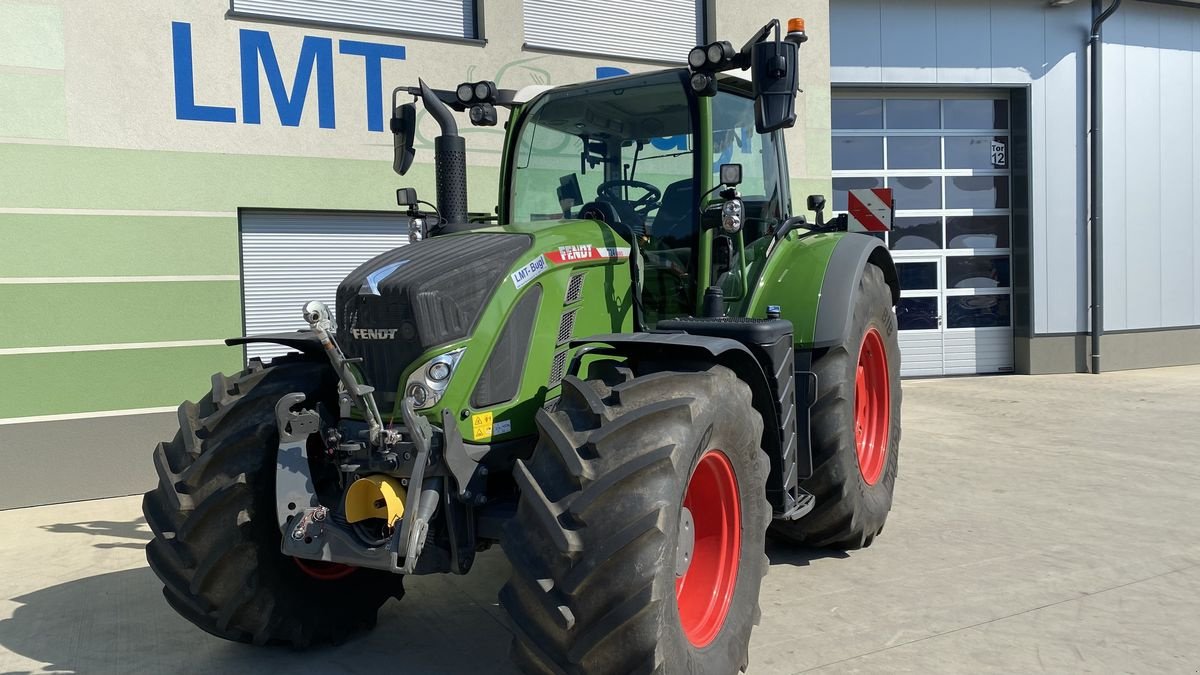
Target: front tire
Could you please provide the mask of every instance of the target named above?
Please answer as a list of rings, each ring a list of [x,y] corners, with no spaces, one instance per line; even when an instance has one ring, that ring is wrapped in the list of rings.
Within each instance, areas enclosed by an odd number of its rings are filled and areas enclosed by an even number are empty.
[[[870,546],[883,528],[891,508],[898,463],[901,422],[900,354],[891,290],[878,266],[867,265],[856,289],[850,333],[843,344],[831,348],[815,361],[813,368],[817,375],[818,395],[811,413],[814,475],[800,485],[816,497],[814,511],[797,521],[776,521],[772,526],[772,534],[789,542],[824,548],[851,550]]]
[[[151,568],[163,583],[167,602],[185,618],[214,636],[240,642],[289,644],[294,647],[340,642],[357,632],[373,627],[379,607],[389,598],[402,596],[402,577],[383,572],[294,559],[281,553],[273,483],[279,437],[273,408],[281,396],[295,391],[307,394],[306,405],[313,406],[337,385],[327,365],[286,357],[265,368],[259,362],[230,379],[214,374],[212,392],[197,404],[185,403],[179,407],[180,430],[172,441],[159,444],[153,456],[161,482],[143,497],[143,514],[154,534],[145,551]]]
[[[763,543],[771,511],[764,492],[770,462],[761,450],[762,420],[752,405],[750,388],[725,367],[711,366],[685,371],[662,371],[635,377],[625,368],[610,369],[605,381],[564,378],[562,397],[552,412],[538,411],[540,439],[530,460],[518,462],[514,473],[522,494],[516,517],[507,527],[504,549],[512,565],[512,576],[499,595],[513,622],[513,660],[527,672],[610,674],[665,672],[728,674],[747,668],[749,632],[759,617],[758,594],[767,566]]]

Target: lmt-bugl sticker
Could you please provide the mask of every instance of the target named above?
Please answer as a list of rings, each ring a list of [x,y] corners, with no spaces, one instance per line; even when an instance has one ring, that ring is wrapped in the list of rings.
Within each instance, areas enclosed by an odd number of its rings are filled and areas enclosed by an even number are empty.
[[[543,255],[540,255],[518,270],[511,274],[511,278],[516,288],[520,289],[548,269],[548,265]]]

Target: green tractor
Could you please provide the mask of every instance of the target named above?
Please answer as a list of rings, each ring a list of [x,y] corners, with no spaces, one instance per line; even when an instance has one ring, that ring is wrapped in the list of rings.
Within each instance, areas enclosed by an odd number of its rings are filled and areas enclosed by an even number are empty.
[[[851,549],[867,546],[882,529],[891,506],[900,434],[899,354],[894,311],[899,292],[895,266],[880,239],[844,231],[844,219],[824,222],[821,197],[808,199],[815,223],[792,211],[782,130],[793,125],[802,24],[770,22],[739,49],[720,41],[693,49],[686,67],[563,86],[500,91],[492,82],[466,83],[453,91],[401,86],[392,97],[412,95],[415,102],[394,106],[395,168],[403,174],[412,162],[417,101],[441,127],[435,142],[436,206],[403,189],[414,241],[362,264],[340,284],[334,309],[312,301],[303,309],[308,331],[227,339],[230,346],[269,341],[295,351],[232,376],[214,375],[210,395],[179,407],[180,432],[153,453],[160,483],[144,497],[143,512],[154,534],[146,554],[171,606],[206,632],[229,640],[304,646],[340,641],[374,624],[381,604],[401,596],[404,575],[470,572],[477,553],[499,543],[512,566],[499,600],[511,618],[514,661],[528,672],[605,673],[676,672],[728,674],[747,667],[750,630],[758,620],[766,535],[809,546]],[[465,146],[454,112],[466,112],[473,125],[495,125],[497,106],[510,109],[496,217],[472,219],[467,213]]]

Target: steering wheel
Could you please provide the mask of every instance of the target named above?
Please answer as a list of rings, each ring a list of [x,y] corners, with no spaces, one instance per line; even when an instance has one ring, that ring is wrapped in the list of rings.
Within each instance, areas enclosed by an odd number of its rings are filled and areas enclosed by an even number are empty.
[[[660,206],[661,190],[654,185],[646,182],[628,179],[616,179],[601,183],[597,188],[597,196],[612,204],[620,211],[627,211],[644,221],[650,211]],[[628,200],[623,197],[620,188],[636,188],[642,190],[646,193],[636,200]]]

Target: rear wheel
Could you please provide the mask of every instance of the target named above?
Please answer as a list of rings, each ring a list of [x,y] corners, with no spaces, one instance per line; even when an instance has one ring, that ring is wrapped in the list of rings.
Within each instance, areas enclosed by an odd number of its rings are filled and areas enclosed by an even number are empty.
[[[161,482],[143,498],[143,513],[155,536],[147,547],[147,561],[164,585],[164,596],[177,612],[212,635],[240,642],[283,643],[298,647],[339,641],[374,624],[378,608],[389,598],[402,596],[402,577],[388,573],[284,556],[280,551],[280,537],[275,510],[274,478],[278,435],[273,407],[281,396],[293,392],[304,392],[311,407],[336,386],[328,366],[288,357],[265,368],[258,364],[230,379],[218,374],[213,377],[213,391],[198,404],[185,403],[179,407],[180,430],[172,441],[159,444],[153,456]]]
[[[832,348],[816,360],[813,367],[817,375],[818,397],[812,410],[813,476],[800,485],[816,497],[815,509],[799,521],[780,521],[772,524],[772,533],[782,539],[811,546],[850,550],[869,546],[882,530],[891,507],[898,462],[901,410],[900,355],[890,289],[879,267],[867,265],[856,292],[850,333],[844,343]]]
[[[747,668],[749,632],[759,616],[758,594],[767,566],[763,543],[771,512],[764,495],[769,462],[760,448],[763,422],[752,406],[749,387],[723,366],[685,371],[662,371],[635,377],[626,369],[612,369],[604,381],[564,378],[563,395],[553,412],[538,412],[540,440],[530,460],[519,462],[514,472],[522,493],[517,515],[507,528],[504,549],[512,564],[512,575],[499,597],[513,620],[513,659],[528,672],[610,674],[664,672],[729,674]]]

